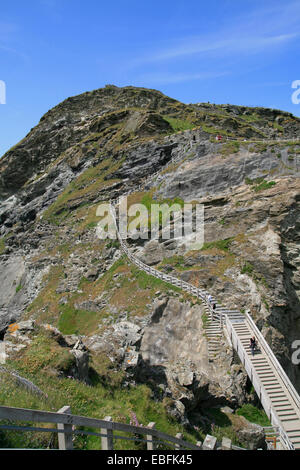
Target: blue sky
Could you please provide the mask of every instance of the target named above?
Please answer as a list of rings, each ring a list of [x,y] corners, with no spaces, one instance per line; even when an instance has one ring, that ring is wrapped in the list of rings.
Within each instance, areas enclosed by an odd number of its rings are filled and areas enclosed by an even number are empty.
[[[208,1],[194,0],[151,0],[147,2],[139,0],[114,1],[90,0],[14,0],[1,5],[0,28],[0,79],[6,83],[6,105],[0,104],[0,155],[23,138],[32,127],[36,125],[42,115],[65,98],[90,90],[102,87],[109,83],[119,86],[134,85],[158,89],[170,96],[186,103],[201,102],[230,103],[283,109],[300,116],[300,106],[292,103],[292,82],[300,78],[299,56],[300,48],[300,2],[293,0],[280,1],[274,0],[212,0]]]

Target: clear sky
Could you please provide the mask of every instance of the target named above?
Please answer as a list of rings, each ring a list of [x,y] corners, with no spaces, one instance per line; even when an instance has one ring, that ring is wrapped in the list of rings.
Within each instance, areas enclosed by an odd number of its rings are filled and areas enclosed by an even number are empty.
[[[0,80],[6,83],[6,104],[0,104],[0,155],[23,138],[32,127],[36,125],[42,115],[65,98],[110,84],[119,86],[134,85],[158,89],[170,96],[186,103],[201,102],[227,103],[278,108],[300,115],[300,106],[292,103],[292,82],[300,78],[299,56],[300,50],[300,0],[295,0],[184,0],[114,0],[12,0],[1,3],[0,16]]]

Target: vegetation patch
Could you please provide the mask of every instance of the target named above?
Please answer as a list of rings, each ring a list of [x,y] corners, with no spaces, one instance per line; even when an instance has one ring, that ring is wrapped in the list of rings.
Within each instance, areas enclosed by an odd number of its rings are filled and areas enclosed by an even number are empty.
[[[210,250],[208,249],[216,248],[222,251],[228,252],[229,250],[230,245],[234,239],[234,237],[233,237],[222,240],[218,240],[213,242],[208,242],[204,243],[202,249],[201,247],[201,251]]]
[[[263,409],[259,409],[256,407],[250,404],[246,404],[236,411],[236,414],[240,416],[244,416],[249,422],[255,423],[261,426],[270,426],[271,424],[266,414]]]
[[[16,293],[18,293],[22,288],[22,284],[19,284],[16,288]]]
[[[263,182],[262,182],[258,185],[254,187],[254,191],[256,192],[260,192],[261,191],[266,190],[276,185],[276,182],[274,181],[270,181],[268,182],[264,180]]]
[[[102,160],[98,165],[89,168],[76,179],[69,184],[56,200],[43,214],[43,219],[48,221],[56,225],[60,225],[69,216],[75,201],[81,201],[75,203],[78,205],[85,204],[85,198],[96,196],[101,191],[107,189],[116,182],[121,181],[118,179],[109,179],[109,175],[116,171],[123,163],[124,159],[122,159],[117,162],[113,162],[111,158]]]
[[[241,269],[241,274],[252,274],[254,269],[254,268],[251,263],[250,263],[246,261]]]
[[[67,372],[74,362],[74,358],[70,353],[68,349],[60,346],[47,330],[43,331],[41,330],[37,336],[32,341],[29,347],[28,347],[19,354],[22,359],[19,369],[35,374],[43,371],[52,376],[54,370],[58,372]]]
[[[5,249],[5,240],[2,236],[2,238],[0,238],[0,255],[2,255],[4,253]]]
[[[270,188],[277,184],[276,183],[275,181],[266,181],[263,177],[259,177],[254,179],[251,179],[247,177],[245,179],[245,183],[252,186],[252,188],[255,192],[259,192]]]
[[[240,143],[237,141],[230,141],[224,144],[223,144],[220,152],[222,156],[226,156],[237,153],[240,149]]]
[[[56,293],[56,290],[60,281],[64,278],[64,271],[63,266],[58,265],[51,268],[48,274],[44,277],[43,282],[44,286],[39,294],[32,303],[28,306],[26,317],[35,316],[39,324],[45,321],[52,324],[56,324],[58,318],[59,312],[59,299],[61,295]]]
[[[231,440],[233,444],[241,447],[245,446],[239,441],[239,437],[237,425],[237,417],[233,414],[228,415],[224,413],[219,409],[215,408],[211,408],[209,409],[205,409],[204,413],[209,419],[210,424],[206,425],[205,431],[210,435],[215,436],[220,443],[223,437],[227,437]]]
[[[203,440],[203,435],[200,430],[186,429],[170,416],[165,402],[154,400],[152,396],[152,391],[147,385],[141,385],[126,387],[121,387],[123,376],[122,372],[113,370],[109,359],[101,354],[92,358],[90,371],[92,382],[92,387],[63,376],[59,377],[50,373],[53,368],[65,369],[69,367],[68,359],[73,357],[68,350],[55,345],[51,338],[44,338],[40,335],[33,343],[24,354],[25,360],[11,361],[5,366],[17,370],[23,376],[34,382],[45,394],[47,398],[40,397],[32,394],[26,390],[16,386],[11,376],[1,376],[0,401],[2,406],[8,406],[53,411],[57,411],[66,404],[70,406],[73,414],[101,419],[108,415],[116,422],[129,424],[133,417],[142,425],[147,426],[149,422],[156,422],[156,429],[174,436],[179,432],[183,433],[184,439],[194,443],[198,440]],[[4,448],[58,448],[57,434],[45,433],[32,433],[9,431],[0,431],[0,446]],[[93,436],[76,436],[73,443],[75,449],[94,450],[101,450],[101,438]],[[115,440],[114,445],[117,450],[139,450],[145,445],[135,441]],[[9,424],[37,426],[33,423],[10,423]],[[42,426],[55,428],[55,424],[46,424]],[[131,438],[132,434],[120,433]],[[85,429],[91,432],[95,429]]]
[[[84,335],[88,335],[96,332],[98,328],[99,318],[99,312],[88,311],[74,308],[72,305],[68,304],[61,308],[62,311],[59,319],[58,326],[59,330],[64,334],[70,335],[73,334],[79,335],[80,334]]]
[[[202,325],[205,330],[208,326],[209,322],[209,318],[207,314],[205,313],[203,313],[201,318],[202,320]]]
[[[171,117],[169,116],[163,116],[164,120],[168,122],[172,128],[174,132],[174,133],[184,131],[189,129],[193,129],[195,126],[195,124],[194,124],[189,121]]]

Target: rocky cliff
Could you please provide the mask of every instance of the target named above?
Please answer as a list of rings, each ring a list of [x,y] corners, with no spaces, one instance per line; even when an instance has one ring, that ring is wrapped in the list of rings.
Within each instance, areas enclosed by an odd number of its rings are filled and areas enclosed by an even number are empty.
[[[225,305],[249,311],[300,392],[300,370],[291,362],[292,342],[300,337],[300,206],[300,119],[280,110],[204,103],[186,105],[170,98],[157,91],[131,87],[120,88],[110,85],[104,88],[68,99],[45,114],[38,125],[0,160],[0,254],[0,334],[12,359],[26,357],[44,325],[52,325],[62,336],[80,338],[96,370],[100,361],[109,361],[112,370],[124,372],[124,383],[151,383],[156,397],[163,400],[172,415],[184,422],[190,421],[200,406],[217,403],[235,405],[255,400],[243,369],[224,337],[221,342],[219,356],[212,362],[208,356],[204,307],[191,297],[138,271],[122,254],[118,242],[99,240],[96,235],[98,203],[130,193],[130,202],[169,201],[197,201],[205,205],[205,242],[201,250],[190,252],[182,241],[129,241],[131,250],[145,262],[210,291]],[[19,321],[34,321],[35,328],[29,335],[17,334]],[[66,373],[81,376],[73,363]],[[216,142],[216,134],[222,134],[223,142]]]

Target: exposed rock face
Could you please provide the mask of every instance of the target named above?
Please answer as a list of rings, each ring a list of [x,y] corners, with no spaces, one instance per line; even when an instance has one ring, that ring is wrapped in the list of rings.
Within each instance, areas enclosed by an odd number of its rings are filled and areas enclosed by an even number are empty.
[[[70,372],[71,376],[80,381],[84,382],[89,383],[89,356],[87,351],[85,351],[78,349],[74,349],[70,352],[74,355],[75,359],[75,363]]]
[[[9,324],[21,320],[34,320],[39,324],[49,323],[62,330],[63,339],[57,329],[58,338],[73,349],[80,334],[87,351],[76,349],[72,352],[76,365],[72,374],[80,380],[88,381],[88,355],[105,355],[116,369],[123,369],[130,381],[146,381],[162,391],[161,396],[171,399],[169,412],[184,422],[197,406],[212,403],[238,405],[250,399],[246,374],[223,337],[219,357],[212,363],[208,360],[207,345],[202,319],[203,308],[160,285],[147,284],[141,275],[123,263],[117,241],[99,241],[95,229],[99,218],[96,213],[98,203],[129,193],[133,203],[142,201],[143,197],[157,201],[180,199],[188,202],[197,200],[205,205],[205,244],[202,250],[188,251],[185,240],[158,241],[129,240],[130,247],[144,262],[211,291],[223,303],[250,312],[296,386],[300,389],[300,370],[291,363],[292,342],[300,337],[300,222],[299,143],[276,139],[299,138],[300,120],[282,111],[238,106],[201,104],[185,105],[152,90],[108,87],[68,99],[48,112],[23,140],[0,160],[0,335],[4,334]],[[234,139],[219,143],[213,137],[220,132]],[[27,347],[21,336],[20,343],[10,348]]]
[[[249,145],[230,155],[218,154],[218,150],[223,151],[210,142],[209,144],[198,146],[191,149],[195,152],[172,173],[166,174],[160,187],[159,193],[164,197],[168,197],[172,199],[179,196],[186,201],[200,198],[204,196],[215,196],[221,193],[223,195],[232,193],[234,188],[242,186],[245,182],[246,177],[251,180],[268,175],[272,175],[272,180],[278,176],[283,176],[296,173],[299,177],[300,167],[299,162],[293,160],[289,161],[288,148],[280,152],[280,158],[274,153],[274,149],[266,149],[263,153],[256,154],[254,145]]]
[[[244,444],[245,448],[249,450],[255,450],[260,449],[265,450],[266,448],[265,434],[264,429],[260,426],[256,424],[248,422],[245,418],[241,418],[241,427],[239,430],[239,437],[242,444]]]

